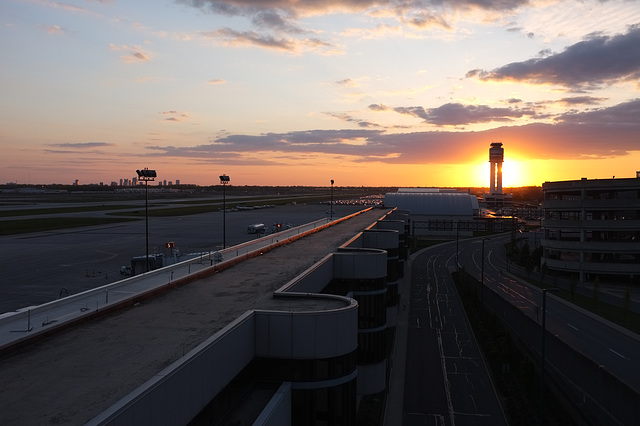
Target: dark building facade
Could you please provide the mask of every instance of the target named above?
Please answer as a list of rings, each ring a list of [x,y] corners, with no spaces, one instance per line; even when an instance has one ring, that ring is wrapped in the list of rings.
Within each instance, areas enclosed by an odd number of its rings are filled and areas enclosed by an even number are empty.
[[[577,276],[581,282],[598,278],[626,283],[632,282],[637,283],[640,277],[640,177],[636,178],[581,180],[554,182],[545,182],[542,186],[544,197],[543,205],[544,215],[542,222],[544,236],[541,243],[543,250],[542,265],[550,270]]]

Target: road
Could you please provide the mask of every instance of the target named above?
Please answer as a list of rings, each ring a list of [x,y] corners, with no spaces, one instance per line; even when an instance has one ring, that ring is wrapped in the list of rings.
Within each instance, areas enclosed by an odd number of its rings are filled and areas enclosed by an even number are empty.
[[[73,294],[123,279],[119,269],[124,265],[130,265],[131,257],[145,255],[145,219],[131,222],[0,237],[2,281],[0,288],[0,313],[40,304],[53,300],[66,293]],[[204,252],[221,248],[223,237],[223,219],[221,210],[211,213],[180,216],[149,218],[149,252],[170,255],[164,248],[165,242],[174,242],[181,253]],[[296,226],[326,217],[327,204],[290,204],[271,208],[226,212],[226,247],[257,237],[246,232],[247,226],[254,223],[264,223],[270,228],[274,222],[287,223]],[[335,218],[361,210],[361,206],[338,205],[334,207]],[[104,215],[107,211],[76,214],[81,215]]]
[[[565,302],[548,291],[547,303],[546,326],[550,333],[571,346],[597,363],[640,393],[640,336]],[[530,317],[541,322],[542,293],[538,288],[515,279],[513,275],[506,273],[507,268],[504,245],[509,239],[509,235],[502,234],[485,240],[484,282],[487,290],[495,291]],[[481,281],[482,273],[482,239],[460,241],[459,263],[472,275]],[[455,243],[449,243],[447,253],[455,254]]]
[[[403,415],[403,426],[432,424],[437,425],[504,425],[506,422],[488,373],[454,286],[449,270],[455,255],[449,248],[449,243],[423,250],[412,262],[407,341]]]

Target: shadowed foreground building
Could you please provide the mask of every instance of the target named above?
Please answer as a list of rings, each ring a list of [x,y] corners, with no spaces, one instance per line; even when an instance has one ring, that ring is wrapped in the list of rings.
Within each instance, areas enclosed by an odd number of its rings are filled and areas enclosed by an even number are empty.
[[[640,275],[640,171],[635,178],[582,180],[546,182],[542,185],[544,196],[543,206],[544,216],[542,223],[544,230],[544,236],[542,241],[543,255],[541,262],[550,270],[577,275],[581,283],[598,277],[623,283],[638,282]]]
[[[274,297],[258,309],[249,310],[200,345],[94,419],[88,424],[188,424],[229,423],[275,425],[355,425],[359,406],[369,398],[386,398],[390,365],[388,355],[398,318],[399,293],[407,252],[408,215],[395,211],[385,216],[275,292]]]

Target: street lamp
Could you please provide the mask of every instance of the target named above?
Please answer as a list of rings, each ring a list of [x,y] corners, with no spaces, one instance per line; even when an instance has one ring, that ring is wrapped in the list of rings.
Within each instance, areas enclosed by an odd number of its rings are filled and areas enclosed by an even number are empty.
[[[481,291],[480,312],[480,321],[482,322],[483,321],[484,301],[483,303],[484,295],[484,274],[485,252],[485,238],[482,238],[482,252],[481,259],[482,257],[481,268]]]
[[[219,175],[221,186],[222,184],[223,190],[223,249],[226,248],[226,193],[225,189],[230,180],[230,177],[224,174],[220,176]]]
[[[335,180],[331,179],[331,193],[330,210],[330,218],[332,221],[333,213],[333,189],[334,181]]]
[[[146,272],[149,272],[149,239],[148,216],[148,182],[154,180],[157,175],[155,170],[150,170],[147,168],[140,170],[136,170],[138,175],[138,179],[145,182],[145,213],[146,235]]]
[[[456,270],[458,270],[459,266],[459,219],[456,226]]]
[[[556,288],[551,288],[547,289],[543,288],[542,291],[542,323],[541,330],[542,328],[541,345],[541,351],[540,384],[540,403],[539,412],[540,420],[539,418],[540,425],[544,425],[544,384],[545,362],[545,345],[546,323],[546,295],[547,291],[557,292],[560,289]]]

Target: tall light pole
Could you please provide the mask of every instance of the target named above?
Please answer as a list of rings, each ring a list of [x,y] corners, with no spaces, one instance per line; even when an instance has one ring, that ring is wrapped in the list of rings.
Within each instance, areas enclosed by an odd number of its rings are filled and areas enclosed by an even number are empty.
[[[335,180],[331,179],[331,193],[330,210],[330,218],[332,221],[333,213],[333,189],[334,181]]]
[[[221,186],[222,184],[223,190],[223,249],[226,248],[226,193],[225,189],[230,180],[230,177],[224,174],[220,176],[219,175]]]
[[[138,179],[145,182],[145,214],[146,236],[146,272],[149,272],[149,239],[148,216],[148,182],[153,181],[157,175],[155,170],[150,170],[147,168],[140,170],[136,170],[138,175]]]
[[[456,271],[459,267],[459,218],[456,227]]]
[[[560,289],[556,288],[543,289],[542,290],[542,323],[541,327],[542,331],[541,342],[541,351],[540,360],[541,364],[540,369],[540,394],[539,421],[540,425],[544,425],[544,393],[545,355],[545,346],[546,324],[546,295],[547,291],[557,292]]]
[[[483,321],[484,301],[483,303],[484,295],[484,274],[485,252],[485,238],[482,238],[482,252],[481,256],[482,260],[481,265],[481,298],[480,305],[481,313],[480,311],[481,322]]]

